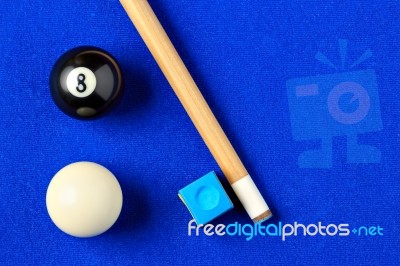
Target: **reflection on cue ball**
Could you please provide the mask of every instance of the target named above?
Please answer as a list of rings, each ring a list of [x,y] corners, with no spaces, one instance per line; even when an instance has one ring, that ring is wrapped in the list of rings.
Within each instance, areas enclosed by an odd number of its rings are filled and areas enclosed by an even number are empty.
[[[103,50],[95,47],[85,46],[75,48],[67,52],[58,59],[53,68],[50,77],[50,84],[51,94],[55,103],[63,112],[72,117],[80,119],[89,119],[99,117],[111,108],[121,96],[123,87],[122,74],[119,66],[117,62],[110,54]]]
[[[98,164],[90,162],[78,162],[69,165],[61,169],[52,179],[48,187],[46,198],[46,203],[48,212],[52,220],[58,228],[70,235],[78,237],[90,237],[98,235],[108,230],[116,221],[121,211],[123,198],[121,188],[115,176],[106,168]]]

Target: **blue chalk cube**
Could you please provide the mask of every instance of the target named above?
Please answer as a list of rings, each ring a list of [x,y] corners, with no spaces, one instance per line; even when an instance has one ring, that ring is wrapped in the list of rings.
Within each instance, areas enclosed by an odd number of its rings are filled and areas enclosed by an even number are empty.
[[[187,207],[195,220],[197,224],[206,224],[226,212],[233,208],[233,204],[225,191],[215,173],[216,172],[211,172],[197,180],[180,190],[179,191],[179,196]]]

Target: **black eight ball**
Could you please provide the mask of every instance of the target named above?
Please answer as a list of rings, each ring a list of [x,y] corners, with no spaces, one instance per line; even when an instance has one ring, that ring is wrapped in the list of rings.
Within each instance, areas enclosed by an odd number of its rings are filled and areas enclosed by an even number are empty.
[[[91,119],[101,116],[115,104],[121,96],[123,88],[122,75],[120,68],[116,60],[110,54],[103,50],[96,47],[84,46],[72,49],[61,56],[53,67],[50,78],[50,87],[52,97],[56,104],[63,112],[72,117],[80,119]]]

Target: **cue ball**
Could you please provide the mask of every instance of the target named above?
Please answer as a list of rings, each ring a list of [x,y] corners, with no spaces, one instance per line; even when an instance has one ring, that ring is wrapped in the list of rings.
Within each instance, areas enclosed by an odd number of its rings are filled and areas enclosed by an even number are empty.
[[[50,79],[50,88],[52,97],[57,106],[65,113],[72,117],[80,119],[90,119],[99,117],[108,111],[118,100],[121,96],[123,89],[122,74],[119,66],[116,60],[108,53],[100,48],[88,46],[83,46],[72,49],[61,56],[55,64],[51,72]]]
[[[116,221],[121,211],[123,199],[121,188],[115,176],[106,168],[98,164],[90,162],[77,162],[64,167],[54,176],[49,185],[47,190],[46,201],[47,209],[51,219],[59,229],[68,234],[77,237],[91,237],[96,236],[108,230]]]

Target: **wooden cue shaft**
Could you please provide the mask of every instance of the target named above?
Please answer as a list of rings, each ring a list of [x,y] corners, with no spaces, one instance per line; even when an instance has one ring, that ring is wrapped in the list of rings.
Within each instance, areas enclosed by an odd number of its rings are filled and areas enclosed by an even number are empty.
[[[263,198],[249,176],[247,171],[222,129],[209,107],[194,81],[174,47],[147,0],[119,0],[155,59],[201,136],[223,172],[244,206],[246,210],[255,222],[261,221],[271,216],[271,213]],[[252,193],[257,195],[251,197],[251,199],[243,199],[243,193]],[[257,211],[248,209],[254,209],[254,207],[245,205],[255,205],[260,205]],[[249,180],[244,180],[245,177],[250,178],[250,184],[247,184]],[[239,184],[235,190],[235,183]],[[262,202],[256,203],[257,200]]]

